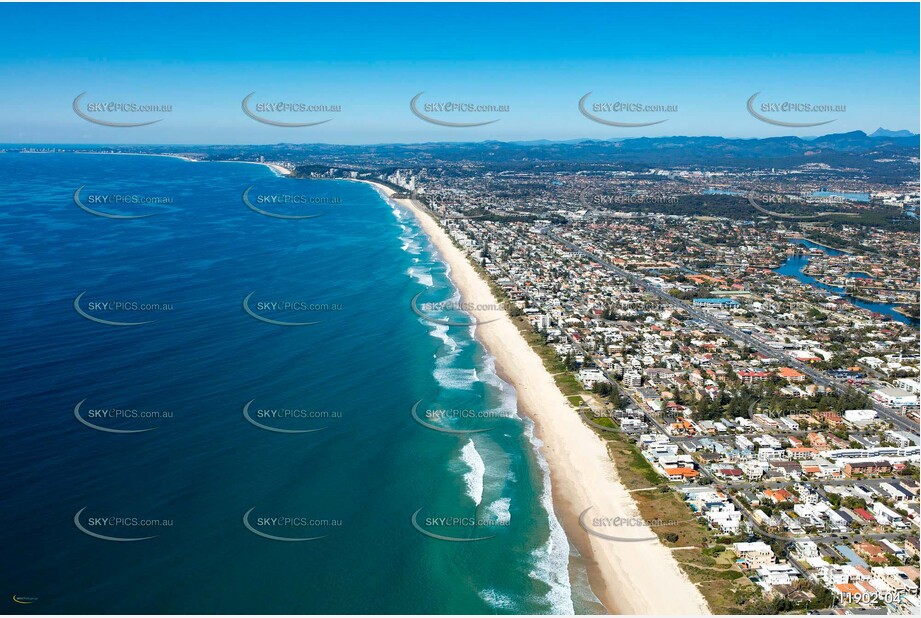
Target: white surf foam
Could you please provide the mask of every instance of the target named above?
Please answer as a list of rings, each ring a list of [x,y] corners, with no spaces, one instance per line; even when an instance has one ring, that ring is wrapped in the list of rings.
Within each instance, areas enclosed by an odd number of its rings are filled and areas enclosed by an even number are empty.
[[[477,381],[476,371],[472,369],[443,366],[447,364],[442,362],[446,359],[450,360],[453,356],[446,356],[438,359],[433,375],[440,386],[445,389],[469,390]]]
[[[413,266],[408,269],[407,272],[417,283],[427,287],[432,287],[434,282],[431,272],[428,268],[420,266]]]
[[[500,498],[490,504],[487,508],[487,512],[494,516],[497,522],[504,524],[510,522],[511,516],[510,510],[511,498],[507,497]]]
[[[518,605],[510,595],[502,593],[494,589],[488,589],[480,591],[479,596],[491,606],[497,609],[514,611],[518,609]]]
[[[463,475],[467,488],[467,493],[478,507],[482,500],[484,486],[485,468],[485,464],[472,439],[470,439],[466,445],[462,448],[461,455],[461,460],[468,466],[469,471]]]
[[[442,341],[442,342],[449,350],[452,353],[457,351],[459,347],[457,341],[448,335],[449,326],[441,324],[434,324],[430,332],[431,335]]]
[[[535,436],[533,422],[527,420],[525,432],[534,449],[537,460],[543,474],[541,503],[548,516],[550,532],[547,542],[532,553],[534,564],[529,576],[547,584],[550,588],[547,594],[547,600],[552,609],[551,613],[559,615],[571,615],[575,613],[568,567],[569,563],[569,543],[564,531],[557,518],[553,509],[549,466],[539,451],[542,442]]]

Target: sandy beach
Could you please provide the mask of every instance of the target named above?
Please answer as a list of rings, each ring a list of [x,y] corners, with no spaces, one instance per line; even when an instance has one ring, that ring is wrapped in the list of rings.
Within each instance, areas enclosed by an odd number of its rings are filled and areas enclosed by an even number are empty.
[[[238,161],[228,161],[228,162],[249,164],[260,165],[267,167],[278,174],[282,176],[288,176],[292,174],[292,171],[276,163],[264,162]]]
[[[490,288],[449,236],[428,213],[411,200],[401,199],[395,201],[413,212],[422,227],[451,269],[450,276],[466,303],[487,307],[470,311],[477,320],[476,337],[495,358],[499,374],[517,390],[519,409],[534,420],[537,434],[544,444],[541,450],[549,465],[556,513],[570,540],[588,561],[591,587],[610,613],[621,614],[710,614],[703,596],[680,569],[671,552],[656,539],[635,542],[608,540],[588,533],[579,525],[578,516],[587,508],[592,508],[590,517],[613,517],[639,518],[639,512],[628,491],[620,482],[602,440],[584,424],[560,391],[539,357],[529,346],[506,313],[490,309],[498,304]],[[646,539],[656,536],[646,525],[618,526],[605,532],[627,539]],[[388,198],[395,191],[374,183],[369,183]]]

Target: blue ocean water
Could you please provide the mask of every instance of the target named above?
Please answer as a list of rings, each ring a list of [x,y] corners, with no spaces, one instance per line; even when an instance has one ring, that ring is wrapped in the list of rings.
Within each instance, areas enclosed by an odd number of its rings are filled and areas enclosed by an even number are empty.
[[[413,296],[434,302],[457,298],[445,267],[409,214],[390,204],[364,183],[283,179],[261,165],[193,163],[171,158],[64,154],[1,154],[0,168],[5,184],[0,215],[0,330],[3,343],[0,509],[1,578],[12,595],[35,600],[8,611],[63,613],[564,613],[600,611],[588,592],[571,590],[570,546],[552,512],[546,464],[536,455],[532,426],[516,414],[514,390],[497,376],[491,358],[473,337],[473,327],[438,325],[410,311]],[[434,425],[448,429],[489,429],[475,433],[450,433],[425,427],[410,414],[414,408]],[[251,204],[269,213],[313,218],[283,219],[254,212],[241,199],[248,187]],[[463,321],[465,316],[447,309],[436,317]]]

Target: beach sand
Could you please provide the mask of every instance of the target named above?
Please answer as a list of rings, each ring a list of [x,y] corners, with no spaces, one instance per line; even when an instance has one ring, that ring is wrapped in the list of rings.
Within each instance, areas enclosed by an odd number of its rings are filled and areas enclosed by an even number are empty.
[[[242,161],[230,161],[228,162],[262,165],[282,176],[288,176],[292,174],[292,171],[276,163],[264,162]]]
[[[539,357],[529,346],[507,314],[489,308],[482,310],[474,308],[470,312],[477,320],[476,337],[495,358],[499,374],[516,389],[520,410],[534,420],[537,435],[543,443],[541,450],[550,468],[555,511],[570,540],[585,558],[589,566],[589,580],[594,592],[612,614],[710,614],[709,609],[701,593],[680,569],[670,550],[661,544],[647,525],[621,526],[601,532],[625,538],[654,539],[635,542],[609,540],[587,533],[579,523],[579,516],[586,508],[592,507],[587,523],[596,517],[639,518],[639,512],[628,491],[620,482],[604,443],[580,418],[561,393]],[[467,304],[494,307],[498,304],[489,286],[432,216],[411,200],[401,199],[395,201],[413,212],[422,228],[451,269],[450,276]],[[395,191],[374,183],[368,183],[389,198]]]

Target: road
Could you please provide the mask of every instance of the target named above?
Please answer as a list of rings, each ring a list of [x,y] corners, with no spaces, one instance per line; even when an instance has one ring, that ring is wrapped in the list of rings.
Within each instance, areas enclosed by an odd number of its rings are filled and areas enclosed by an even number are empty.
[[[905,479],[905,477],[896,477],[891,477],[866,478],[862,479],[827,479],[796,481],[788,479],[774,481],[770,480],[755,482],[723,483],[728,487],[735,489],[740,489],[756,487],[785,487],[789,485],[795,485],[814,486],[818,487],[825,486],[837,486],[862,485],[873,486],[888,482],[897,482]]]
[[[843,394],[847,391],[847,387],[826,374],[807,365],[798,360],[731,326],[685,301],[674,297],[664,290],[644,280],[642,276],[629,272],[606,261],[602,258],[570,242],[563,239],[549,231],[544,231],[547,237],[600,264],[608,270],[638,286],[667,303],[686,311],[691,317],[709,325],[721,333],[747,345],[768,357],[776,359],[808,376],[816,384]],[[871,407],[900,429],[917,434],[920,429],[917,425],[894,410],[878,402],[870,400]]]

